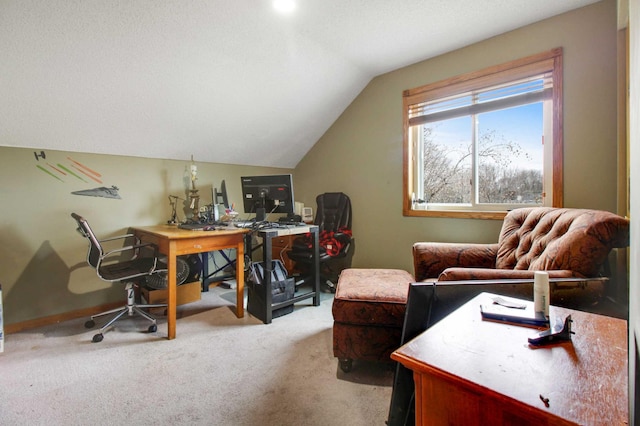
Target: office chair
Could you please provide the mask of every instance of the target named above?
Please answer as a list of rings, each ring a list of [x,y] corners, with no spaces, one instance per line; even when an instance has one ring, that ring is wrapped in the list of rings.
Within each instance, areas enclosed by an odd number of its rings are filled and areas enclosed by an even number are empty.
[[[350,267],[355,247],[351,232],[352,218],[352,212],[350,198],[342,192],[331,192],[318,195],[316,199],[317,207],[314,222],[319,228],[319,259],[321,284],[328,286],[330,292],[335,292],[338,276],[342,270]],[[294,240],[291,250],[287,252],[288,257],[295,262],[295,268],[305,274],[310,271],[313,258],[309,237],[301,237]],[[309,278],[306,277],[296,282],[297,287]]]
[[[101,242],[113,241],[134,236],[130,234],[98,240],[85,218],[75,213],[70,214],[78,225],[77,231],[89,241],[89,247],[87,257],[87,263],[95,269],[99,278],[109,282],[124,282],[127,296],[127,304],[123,307],[111,310],[92,316],[90,320],[85,323],[85,328],[93,328],[95,324],[95,319],[106,315],[115,314],[105,325],[100,328],[99,333],[94,335],[92,341],[96,343],[103,340],[105,330],[110,327],[113,323],[125,315],[132,316],[137,313],[152,323],[148,328],[148,332],[157,332],[157,326],[156,319],[141,309],[145,308],[166,307],[166,304],[135,304],[134,286],[139,278],[167,272],[166,266],[157,260],[157,246],[150,244],[142,244],[138,240],[132,245],[104,252]],[[153,257],[138,257],[142,249],[153,250]],[[124,255],[129,256],[128,260],[119,261],[115,257]]]

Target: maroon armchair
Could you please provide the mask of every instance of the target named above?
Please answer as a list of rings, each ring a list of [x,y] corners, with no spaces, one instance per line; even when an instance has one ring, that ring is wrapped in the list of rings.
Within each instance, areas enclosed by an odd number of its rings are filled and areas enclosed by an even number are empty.
[[[473,244],[418,242],[413,245],[414,269],[416,281],[436,281],[436,294],[441,297],[440,303],[454,298],[458,306],[482,291],[496,292],[496,286],[503,295],[532,298],[532,282],[509,284],[505,281],[496,284],[495,280],[532,280],[535,271],[547,271],[552,282],[550,286],[552,304],[582,309],[598,304],[607,292],[608,280],[602,278],[611,249],[629,246],[629,220],[612,213],[598,210],[538,207],[516,209],[506,214],[497,244]],[[469,280],[494,280],[486,286],[459,282]],[[446,306],[448,311],[455,306]]]

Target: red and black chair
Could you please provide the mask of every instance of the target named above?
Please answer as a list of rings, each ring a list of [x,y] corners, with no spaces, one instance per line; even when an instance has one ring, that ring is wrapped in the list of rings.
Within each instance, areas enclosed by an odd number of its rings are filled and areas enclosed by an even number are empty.
[[[352,211],[350,198],[342,192],[329,192],[321,194],[316,197],[317,208],[314,222],[319,228],[319,254],[320,276],[321,285],[325,285],[334,293],[340,271],[350,267],[355,247],[351,229],[352,223]],[[302,279],[297,281],[295,285],[300,285],[307,280],[313,259],[310,238],[305,236],[294,240],[292,248],[287,254],[289,258],[295,262],[295,269],[300,271]]]

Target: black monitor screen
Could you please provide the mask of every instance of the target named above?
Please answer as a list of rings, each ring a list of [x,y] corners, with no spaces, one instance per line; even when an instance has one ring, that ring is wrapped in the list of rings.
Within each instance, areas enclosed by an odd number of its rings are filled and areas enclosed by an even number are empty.
[[[212,195],[212,204],[215,205],[222,204],[226,208],[230,207],[227,194],[225,180],[222,180],[219,192],[217,188],[213,188]]]
[[[274,213],[282,213],[292,216],[294,213],[294,199],[292,175],[288,174],[286,175],[274,175],[241,177],[242,190],[243,194],[243,205],[245,213],[255,213],[258,221],[266,220],[265,214]]]

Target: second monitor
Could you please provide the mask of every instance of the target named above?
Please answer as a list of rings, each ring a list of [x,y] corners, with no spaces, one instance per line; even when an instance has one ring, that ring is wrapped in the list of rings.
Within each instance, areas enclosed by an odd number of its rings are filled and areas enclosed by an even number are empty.
[[[243,196],[243,205],[245,213],[255,213],[256,217],[256,222],[266,220],[266,213],[284,213],[291,217],[294,213],[294,204],[293,183],[291,174],[277,175],[253,176],[241,177],[241,181]]]

